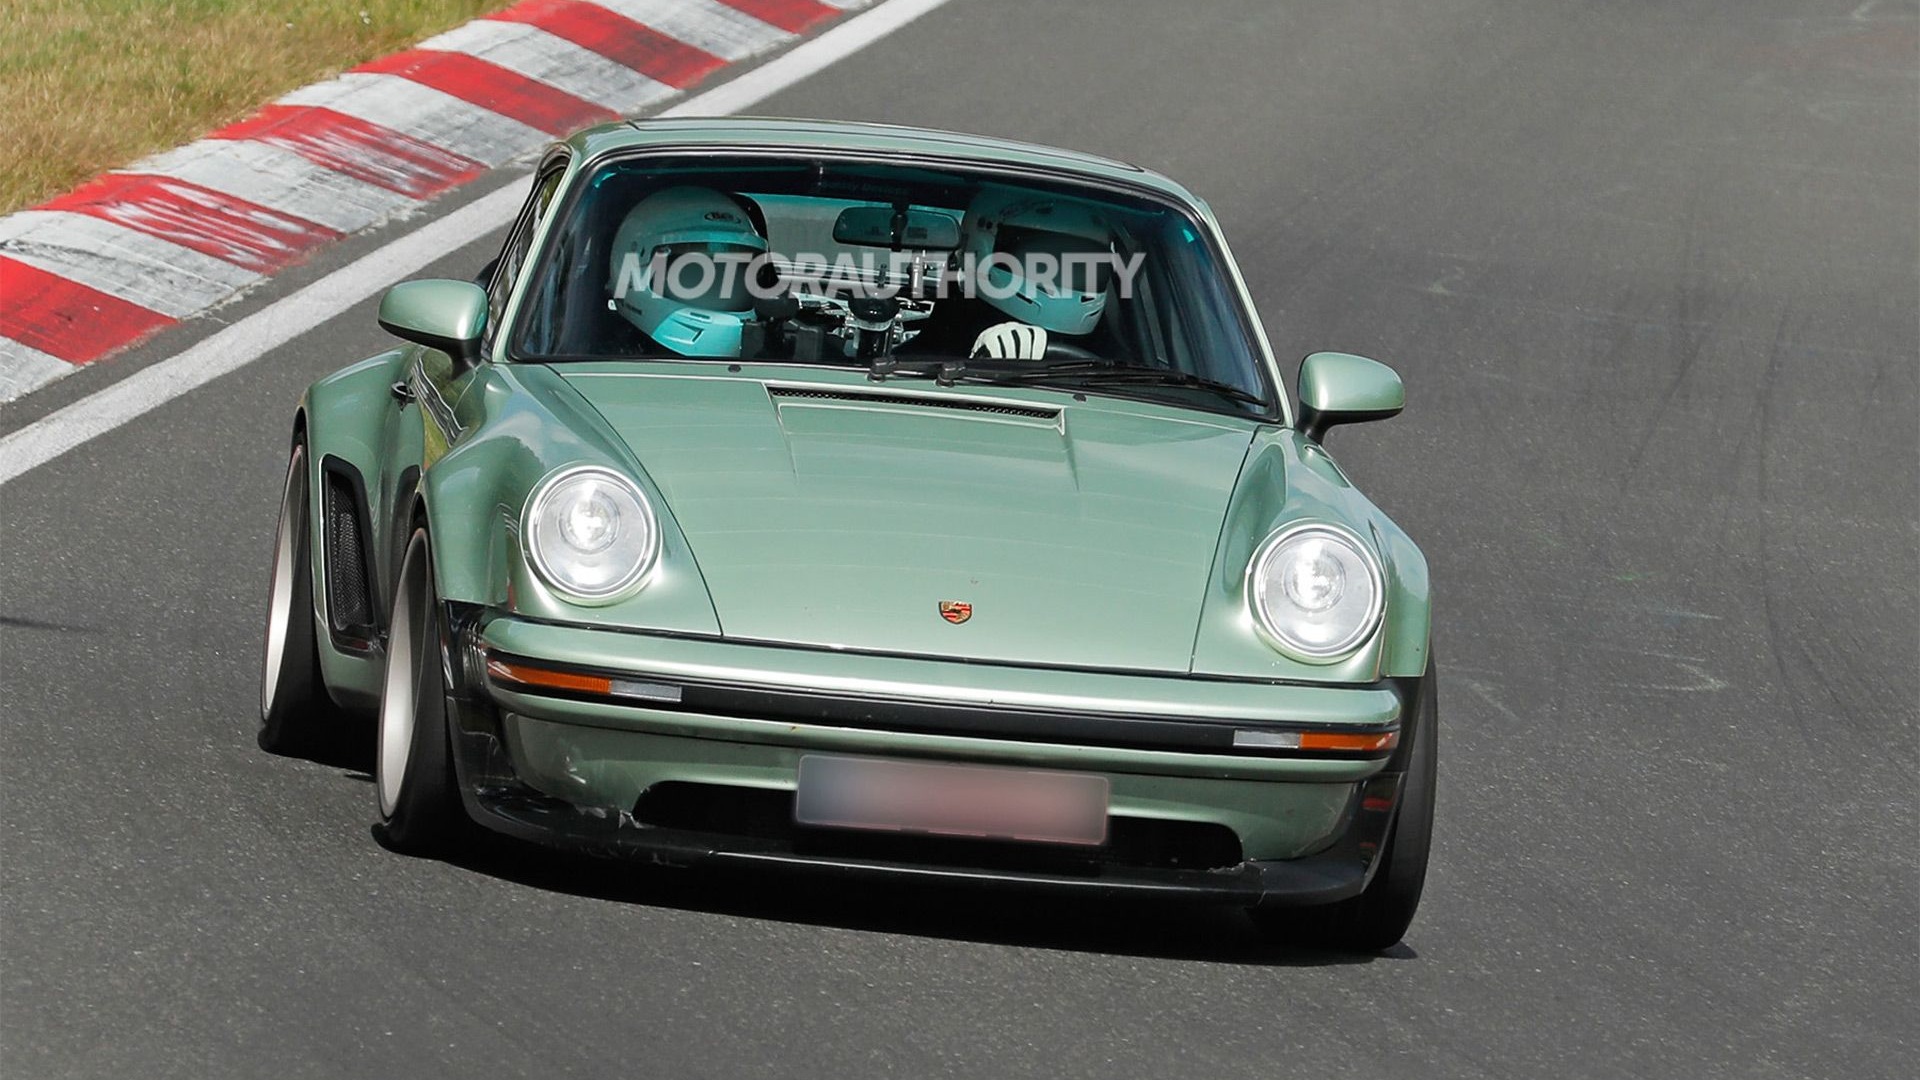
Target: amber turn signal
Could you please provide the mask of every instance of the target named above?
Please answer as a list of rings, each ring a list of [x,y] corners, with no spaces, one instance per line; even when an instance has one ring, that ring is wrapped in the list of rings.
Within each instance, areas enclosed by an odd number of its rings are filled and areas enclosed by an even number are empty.
[[[489,657],[486,665],[489,675],[501,681],[539,688],[604,695],[611,695],[614,681],[609,677],[544,669],[507,661],[496,657]]]

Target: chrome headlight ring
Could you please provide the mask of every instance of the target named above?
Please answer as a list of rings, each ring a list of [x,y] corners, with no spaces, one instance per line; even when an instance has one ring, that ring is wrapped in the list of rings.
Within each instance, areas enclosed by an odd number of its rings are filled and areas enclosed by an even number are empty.
[[[1304,521],[1284,525],[1262,542],[1248,566],[1246,583],[1247,603],[1256,625],[1276,648],[1295,659],[1314,664],[1332,663],[1352,654],[1374,635],[1383,619],[1385,602],[1385,579],[1379,559],[1370,546],[1348,529],[1323,522]]]
[[[643,584],[658,561],[660,544],[658,519],[644,492],[632,480],[611,469],[594,465],[575,465],[556,470],[536,485],[524,508],[521,523],[522,547],[529,564],[543,582],[571,601],[600,605],[626,597]]]

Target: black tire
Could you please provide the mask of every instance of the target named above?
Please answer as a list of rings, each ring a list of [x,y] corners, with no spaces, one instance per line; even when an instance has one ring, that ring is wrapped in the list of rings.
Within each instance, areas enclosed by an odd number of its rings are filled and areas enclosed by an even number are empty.
[[[1437,779],[1438,733],[1435,666],[1431,660],[1420,689],[1418,711],[1397,815],[1380,856],[1380,863],[1367,887],[1356,897],[1317,909],[1261,909],[1250,912],[1257,926],[1268,935],[1291,943],[1324,945],[1345,951],[1376,953],[1392,947],[1403,938],[1414,917],[1422,896],[1431,847]]]
[[[395,591],[382,690],[374,772],[382,841],[395,850],[414,855],[447,855],[467,840],[470,823],[459,796],[451,752],[446,679],[442,661],[439,608],[426,529],[416,527],[407,545]]]
[[[293,441],[275,537],[262,665],[260,722],[257,733],[258,746],[271,753],[309,758],[333,751],[342,736],[342,717],[330,700],[321,674],[313,596],[313,573],[310,550],[310,502],[305,434],[297,433]]]

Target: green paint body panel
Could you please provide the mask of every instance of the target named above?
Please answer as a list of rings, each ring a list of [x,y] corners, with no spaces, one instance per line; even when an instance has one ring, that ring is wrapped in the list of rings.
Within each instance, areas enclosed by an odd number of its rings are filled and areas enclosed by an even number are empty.
[[[412,521],[432,530],[437,586],[444,600],[483,609],[488,642],[518,654],[624,670],[704,670],[761,682],[989,703],[1035,701],[1345,725],[1391,723],[1399,702],[1378,680],[1426,672],[1431,605],[1426,562],[1412,540],[1352,486],[1323,448],[1283,423],[1060,389],[867,380],[863,371],[789,364],[647,361],[539,366],[492,357],[468,366],[425,344],[408,344],[318,381],[300,403],[318,493],[323,459],[344,462],[365,484],[378,612]],[[1380,763],[1133,751],[788,725],[496,693],[514,760],[540,788],[593,805],[620,805],[664,777],[790,788],[798,755],[809,748],[1091,769],[1112,780],[1116,813],[1222,822],[1240,833],[1249,858],[1289,858],[1327,841],[1353,791]],[[554,151],[571,155],[559,198],[603,155],[655,149],[766,148],[948,159],[1083,177],[1158,192],[1217,228],[1199,200],[1166,178],[1104,159],[946,133],[799,121],[684,121],[591,128]],[[1356,654],[1332,664],[1310,664],[1279,653],[1255,630],[1245,597],[1248,559],[1273,529],[1302,519],[1339,523],[1373,544],[1386,575],[1384,623]],[[609,604],[577,604],[547,588],[530,569],[521,547],[521,516],[530,491],[555,469],[601,464],[634,478],[658,513],[662,553],[645,589]],[[333,648],[319,609],[324,678],[342,704],[369,706],[377,697],[381,655]],[[1329,359],[1322,384],[1336,397],[1385,401],[1386,385],[1360,366]],[[473,293],[448,286],[401,296],[394,314],[419,319],[471,304]],[[938,600],[970,601],[974,616],[962,626],[939,618]],[[978,411],[982,404],[1042,410],[1037,417]],[[313,551],[326,550],[321,514],[314,514]],[[325,569],[315,567],[315,597],[324,605]],[[414,402],[396,401],[394,384],[412,387]],[[507,300],[509,323],[526,296]]]
[[[1185,410],[1096,398],[1077,404],[1057,392],[1024,401],[1060,411],[1044,419],[940,407],[1011,399],[979,386],[931,396],[905,382],[875,389],[859,374],[838,373],[832,380],[870,399],[770,398],[766,375],[788,381],[791,371],[683,378],[666,365],[560,370],[635,451],[698,557],[724,634],[749,639],[1003,660],[1184,672],[1190,664],[1195,625],[1221,522],[1254,425]],[[936,618],[938,599],[972,602],[974,617],[961,627]],[[793,385],[820,385],[825,379],[804,377]]]
[[[1263,428],[1253,440],[1219,539],[1195,643],[1193,673],[1358,683],[1388,676],[1414,676],[1426,671],[1430,615],[1426,563],[1420,552],[1390,520],[1359,493],[1322,448],[1289,429]],[[1308,664],[1276,652],[1255,627],[1247,597],[1247,573],[1255,548],[1278,528],[1297,521],[1320,521],[1343,525],[1375,544],[1385,573],[1386,616],[1376,635],[1348,658],[1327,664]]]
[[[376,421],[393,408],[390,386],[398,378],[412,350],[394,349],[336,372],[314,384],[303,397],[297,414],[311,449],[307,457],[309,492],[322,492],[324,461],[330,456],[343,462],[363,476],[377,476],[385,448]],[[311,566],[316,640],[323,642],[320,652],[322,675],[332,698],[347,709],[369,709],[377,705],[382,672],[379,656],[342,651],[328,646],[328,623],[324,608],[327,584],[324,560],[314,559]],[[326,537],[321,513],[310,513],[310,552],[325,551]]]

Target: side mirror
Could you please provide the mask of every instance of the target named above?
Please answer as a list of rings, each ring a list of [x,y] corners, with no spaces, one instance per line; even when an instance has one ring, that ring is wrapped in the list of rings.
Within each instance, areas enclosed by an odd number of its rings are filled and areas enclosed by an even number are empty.
[[[1405,403],[1404,387],[1399,377],[1390,367],[1362,356],[1332,352],[1321,352],[1307,356],[1302,363],[1298,381],[1299,429],[1307,437],[1317,442],[1322,441],[1327,430],[1336,425],[1389,418],[1401,412]]]
[[[383,329],[399,338],[445,352],[462,368],[474,366],[480,358],[481,342],[488,313],[488,294],[472,282],[438,279],[404,282],[394,286],[383,295],[377,320]]]

